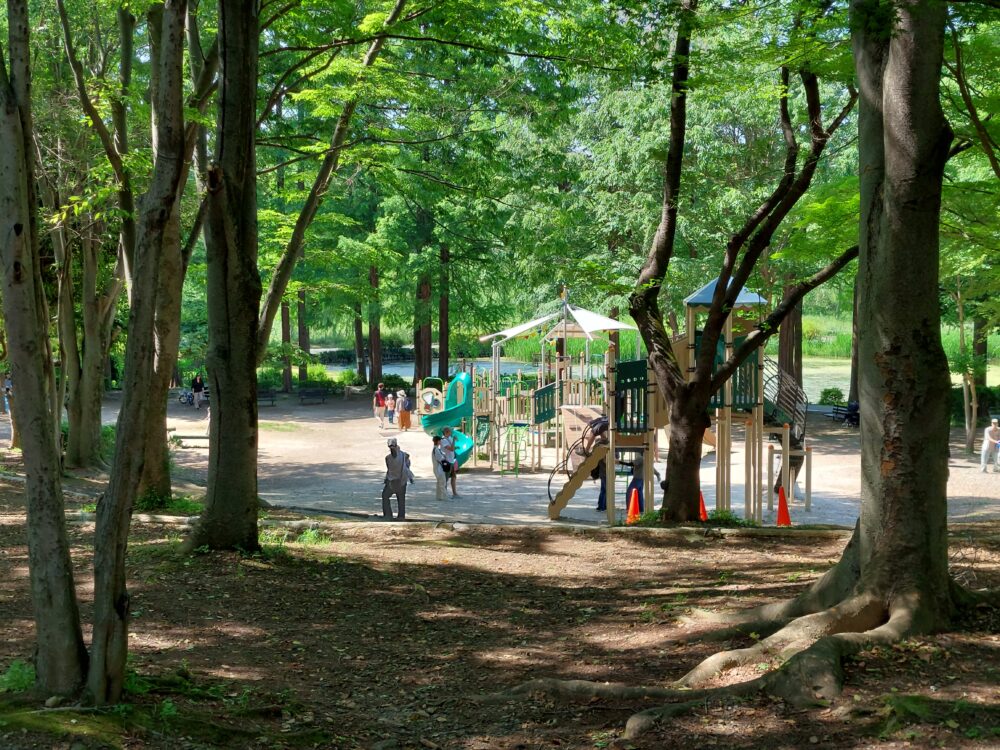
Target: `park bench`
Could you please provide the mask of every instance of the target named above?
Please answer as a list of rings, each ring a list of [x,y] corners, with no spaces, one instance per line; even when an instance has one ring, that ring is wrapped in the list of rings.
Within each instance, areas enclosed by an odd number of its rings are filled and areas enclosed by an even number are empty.
[[[344,395],[345,399],[355,395],[364,395],[369,391],[368,386],[362,385],[349,385],[345,386]]]
[[[849,406],[844,406],[836,405],[832,407],[832,411],[828,416],[833,420],[847,425],[853,427],[859,427],[859,414],[856,403],[853,409]]]
[[[257,390],[257,397],[258,405],[262,404],[264,401],[268,401],[270,406],[274,406],[276,402],[277,393],[275,388],[266,388]]]
[[[847,406],[834,405],[831,412],[827,416],[834,421],[841,422],[847,417]]]
[[[324,403],[329,394],[326,388],[306,388],[304,389],[300,389],[299,394],[300,404],[313,403]]]

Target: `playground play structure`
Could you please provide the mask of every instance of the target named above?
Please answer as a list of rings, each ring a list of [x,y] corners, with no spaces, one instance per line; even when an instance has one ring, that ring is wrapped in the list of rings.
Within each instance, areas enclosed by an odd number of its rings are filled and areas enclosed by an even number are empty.
[[[608,521],[616,521],[617,477],[630,476],[644,499],[657,497],[655,462],[660,458],[659,431],[668,424],[668,409],[646,359],[617,362],[615,345],[609,345],[601,364],[592,364],[590,347],[596,335],[635,329],[630,325],[571,305],[564,291],[559,311],[481,338],[492,341],[492,367],[460,372],[446,385],[438,379],[425,379],[418,389],[418,409],[425,432],[438,435],[445,426],[453,428],[459,465],[483,462],[505,474],[542,470],[544,449],[554,447],[556,459],[549,478],[549,517],[556,520],[582,485],[605,465]],[[706,433],[706,442],[716,445],[716,510],[731,510],[733,433],[742,423],[745,458],[744,494],[746,518],[762,521],[764,497],[773,510],[774,492],[764,492],[763,469],[767,461],[767,488],[774,488],[774,455],[781,457],[780,485],[794,492],[793,470],[805,460],[807,511],[811,501],[811,452],[805,444],[806,396],[796,382],[758,349],[716,393],[711,404],[714,431]],[[685,299],[685,331],[673,340],[674,355],[691,378],[701,335],[697,328],[698,316],[707,312],[715,286],[714,280]],[[717,348],[715,366],[727,361],[754,324],[750,317],[765,302],[760,296],[744,290],[737,299]],[[519,337],[540,337],[539,365],[535,371],[501,374],[503,343]],[[602,441],[584,439],[589,424],[606,415],[610,428]],[[566,355],[570,338],[584,339],[583,351],[577,357]],[[765,459],[764,442],[766,433],[780,440],[780,449],[769,444]]]

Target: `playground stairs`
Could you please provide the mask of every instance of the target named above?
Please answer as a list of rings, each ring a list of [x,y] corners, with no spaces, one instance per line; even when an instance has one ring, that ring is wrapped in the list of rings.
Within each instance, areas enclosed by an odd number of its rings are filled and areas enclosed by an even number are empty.
[[[549,504],[548,511],[550,520],[555,520],[559,518],[561,512],[580,488],[585,480],[589,479],[592,472],[607,455],[608,451],[607,444],[598,443],[594,445],[590,454],[586,456],[576,469],[570,474],[568,479]]]
[[[773,358],[764,356],[764,376],[765,424],[772,427],[779,427],[786,423],[790,425],[792,443],[801,445],[805,437],[808,399],[804,391],[790,374],[780,368]]]

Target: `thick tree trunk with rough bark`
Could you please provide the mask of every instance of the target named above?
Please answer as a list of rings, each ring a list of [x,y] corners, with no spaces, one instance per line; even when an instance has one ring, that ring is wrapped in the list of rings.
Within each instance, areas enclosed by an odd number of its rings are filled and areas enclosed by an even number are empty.
[[[688,393],[670,402],[669,451],[666,475],[669,491],[664,494],[663,513],[665,517],[680,522],[700,521],[700,473],[704,432],[710,425],[707,410],[709,398],[695,393],[693,388],[683,386]]]
[[[438,356],[439,360],[438,377],[446,381],[449,375],[450,341],[450,247],[443,242],[440,247],[439,259],[440,263],[439,288],[438,335]]]
[[[23,453],[26,472],[25,492],[28,510],[27,532],[30,586],[36,638],[35,670],[37,687],[46,694],[70,695],[80,688],[88,659],[84,648],[65,525],[60,460],[56,447],[49,395],[51,358],[48,348],[47,314],[39,261],[32,134],[29,22],[26,0],[10,0],[7,4],[7,59],[0,57],[0,265],[2,269],[2,298],[8,354],[17,396],[11,405],[23,438]]]
[[[218,131],[216,161],[208,172],[209,205],[205,228],[208,268],[208,321],[209,335],[207,365],[212,396],[208,485],[205,510],[189,542],[191,547],[255,550],[259,545],[257,535],[257,408],[256,393],[257,337],[261,284],[257,266],[258,251],[255,153],[258,23],[257,4],[238,0],[221,0],[219,6],[220,71]]]
[[[859,399],[858,376],[858,342],[859,338],[858,317],[858,295],[857,282],[855,282],[853,295],[852,312],[852,335],[851,358],[850,381],[848,397],[848,403],[856,403]]]
[[[859,288],[859,374],[862,450],[862,503],[860,532],[861,588],[911,608],[919,631],[945,625],[951,613],[946,531],[950,372],[941,342],[938,278],[940,208],[943,172],[952,135],[939,106],[939,88],[946,6],[929,0],[916,0],[898,6],[895,27],[870,17],[871,5],[856,1],[852,6],[855,17],[854,52],[862,95],[859,128],[861,206]]]

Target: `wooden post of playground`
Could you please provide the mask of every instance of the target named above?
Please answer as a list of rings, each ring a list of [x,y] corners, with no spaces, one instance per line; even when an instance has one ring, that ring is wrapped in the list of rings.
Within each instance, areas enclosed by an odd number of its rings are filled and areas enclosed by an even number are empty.
[[[643,451],[643,509],[648,511],[650,499],[654,492],[654,472],[656,428],[657,417],[656,413],[657,405],[656,389],[657,385],[654,370],[649,366],[647,358],[646,415],[647,419]],[[630,499],[626,498],[626,504]]]
[[[756,505],[754,494],[754,451],[753,418],[749,416],[745,421],[745,449],[744,506],[744,516],[746,520],[750,520],[754,517]]]
[[[807,512],[811,511],[811,478],[812,456],[812,446],[806,443],[805,450],[805,466],[804,466],[806,474],[805,479],[805,509]]]
[[[725,436],[725,424],[724,407],[716,408],[716,485],[715,510],[720,511],[725,509],[724,485],[725,481],[725,452],[724,448]]]
[[[610,397],[608,403],[608,417],[609,421],[608,438],[608,451],[606,464],[606,506],[608,523],[611,527],[616,523],[615,508],[616,489],[615,452],[615,437],[617,430],[617,416],[615,412],[616,402],[615,394],[616,388],[616,352],[613,345],[609,347],[610,359],[612,365],[609,369],[608,380]]]
[[[731,511],[731,496],[732,478],[731,474],[732,450],[732,417],[733,395],[733,377],[726,379],[723,389],[723,408],[725,420],[724,464],[723,475],[723,490],[724,510]],[[733,357],[733,344],[732,311],[726,318],[724,334],[725,338],[725,354],[724,361],[728,363]]]
[[[768,511],[773,511],[774,503],[774,494],[773,490],[774,484],[774,469],[773,465],[774,457],[774,446],[771,444],[768,445],[768,470],[767,474],[768,478],[767,488],[768,506]]]
[[[784,423],[782,427],[782,472],[781,476],[782,486],[785,492],[786,499],[789,504],[792,502],[792,495],[790,485],[790,427],[788,423]]]

